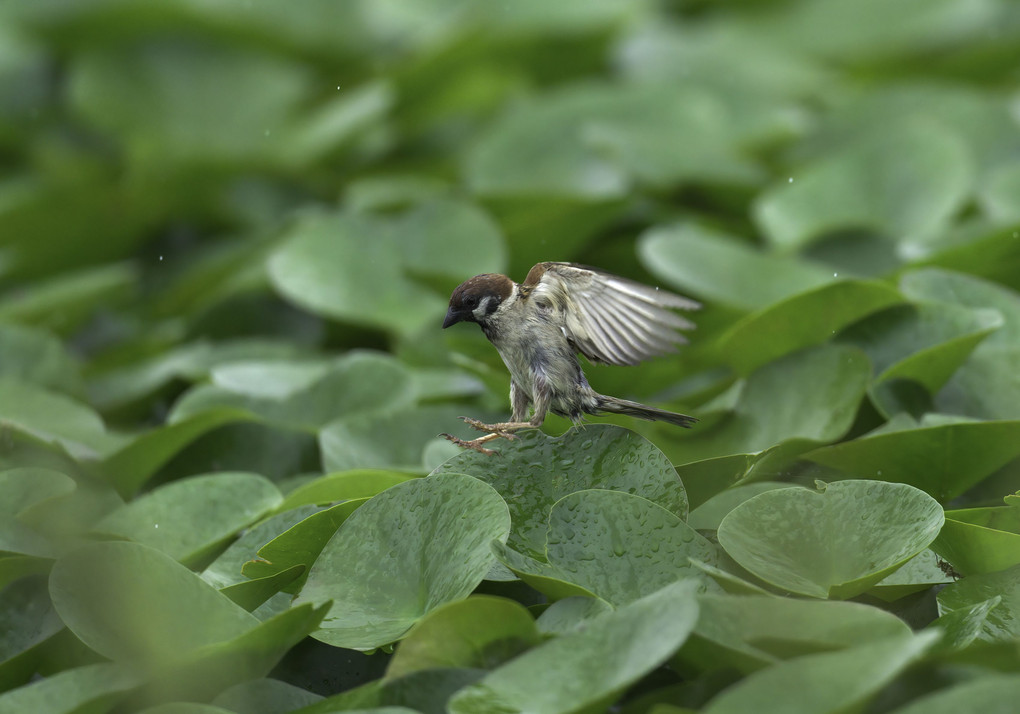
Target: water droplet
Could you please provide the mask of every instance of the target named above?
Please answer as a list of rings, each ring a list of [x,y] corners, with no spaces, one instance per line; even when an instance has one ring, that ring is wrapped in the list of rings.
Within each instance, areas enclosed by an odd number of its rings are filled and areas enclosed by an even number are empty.
[[[154,528],[157,529],[159,528],[159,524],[157,523],[158,524],[154,524]]]
[[[164,258],[164,256],[162,255],[159,256],[159,261],[162,262]]]
[[[794,180],[793,177],[789,177],[787,182],[792,184]]]

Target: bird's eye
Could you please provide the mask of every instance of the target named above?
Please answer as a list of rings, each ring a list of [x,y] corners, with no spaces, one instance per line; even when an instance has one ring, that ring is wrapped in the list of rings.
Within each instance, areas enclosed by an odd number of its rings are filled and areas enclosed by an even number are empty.
[[[463,305],[468,308],[475,308],[478,304],[478,297],[473,295],[469,295],[464,297],[463,301]]]

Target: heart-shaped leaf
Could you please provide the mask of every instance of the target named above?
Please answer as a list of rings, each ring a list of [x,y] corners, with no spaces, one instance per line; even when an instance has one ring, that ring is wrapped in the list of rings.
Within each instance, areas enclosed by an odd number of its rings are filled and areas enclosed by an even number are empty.
[[[718,532],[719,542],[737,563],[764,581],[791,592],[822,598],[849,598],[864,592],[928,546],[937,535],[944,521],[942,507],[927,494],[910,486],[877,481],[843,481],[826,485],[819,491],[802,488],[781,489],[762,493],[738,505],[723,519]]]

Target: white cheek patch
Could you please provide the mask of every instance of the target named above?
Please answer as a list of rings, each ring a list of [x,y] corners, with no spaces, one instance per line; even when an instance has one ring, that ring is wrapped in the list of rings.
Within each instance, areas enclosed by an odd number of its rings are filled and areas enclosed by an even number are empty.
[[[485,296],[480,303],[472,312],[477,321],[483,319],[487,313],[487,308],[492,299],[492,296]]]

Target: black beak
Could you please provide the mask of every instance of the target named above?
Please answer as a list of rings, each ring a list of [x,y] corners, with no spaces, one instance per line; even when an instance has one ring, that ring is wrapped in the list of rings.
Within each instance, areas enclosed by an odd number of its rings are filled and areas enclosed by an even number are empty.
[[[447,328],[463,320],[460,313],[452,307],[450,307],[442,324],[443,329]]]

